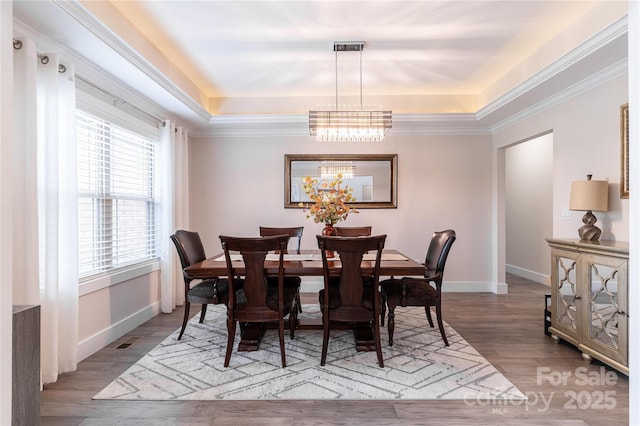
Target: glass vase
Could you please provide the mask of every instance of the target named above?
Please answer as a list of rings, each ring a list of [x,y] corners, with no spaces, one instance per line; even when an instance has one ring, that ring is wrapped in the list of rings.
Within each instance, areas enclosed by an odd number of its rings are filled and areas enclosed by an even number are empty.
[[[337,233],[333,225],[334,224],[328,223],[330,224],[325,224],[325,226],[322,231],[322,235],[325,236],[335,236]],[[336,256],[335,255],[334,251],[330,250],[325,250],[327,259],[328,258],[333,258]]]

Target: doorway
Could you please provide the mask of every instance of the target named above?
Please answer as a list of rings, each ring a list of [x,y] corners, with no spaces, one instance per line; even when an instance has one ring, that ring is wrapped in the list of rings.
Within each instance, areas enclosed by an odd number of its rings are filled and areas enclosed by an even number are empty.
[[[505,161],[505,271],[540,283],[548,284],[550,272],[550,251],[544,238],[553,236],[553,133],[549,132],[517,143],[506,148],[504,157]]]

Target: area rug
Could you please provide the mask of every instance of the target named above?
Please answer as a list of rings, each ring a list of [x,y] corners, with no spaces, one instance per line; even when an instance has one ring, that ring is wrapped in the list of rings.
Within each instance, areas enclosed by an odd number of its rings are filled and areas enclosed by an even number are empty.
[[[239,352],[234,348],[228,369],[223,367],[227,336],[225,306],[210,306],[204,323],[198,324],[199,313],[191,319],[181,340],[177,342],[177,330],[94,397],[94,399],[139,400],[296,400],[340,399],[349,400],[373,399],[386,400],[464,399],[476,401],[480,399],[527,399],[522,393],[452,328],[445,324],[450,347],[445,347],[437,327],[433,329],[428,325],[423,308],[403,308],[397,310],[393,347],[389,346],[386,327],[382,328],[384,368],[378,368],[376,352],[356,352],[353,331],[345,330],[331,331],[326,366],[320,366],[322,330],[297,330],[293,341],[286,335],[287,368],[281,368],[277,330],[267,330],[257,352]],[[303,317],[311,318],[320,316],[317,305],[303,305]]]

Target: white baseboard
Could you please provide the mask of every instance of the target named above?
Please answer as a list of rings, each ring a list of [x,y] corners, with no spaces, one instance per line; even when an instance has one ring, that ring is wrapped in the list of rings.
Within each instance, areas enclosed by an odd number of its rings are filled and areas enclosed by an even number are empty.
[[[112,325],[108,328],[78,343],[78,361],[82,361],[99,350],[103,348],[115,340],[149,320],[160,313],[160,304],[157,302],[149,306]]]
[[[515,266],[511,265],[505,265],[505,269],[507,273],[510,273],[530,280],[539,283],[543,284],[550,285],[550,276],[546,275],[540,273]]]
[[[492,292],[496,294],[508,294],[508,284],[506,283],[495,283],[495,287],[494,285],[493,288]]]
[[[490,282],[450,282],[444,281],[442,287],[442,292],[445,293],[467,292],[486,293],[496,293],[494,284]]]
[[[505,294],[507,293],[507,284],[505,283],[494,284],[489,282],[450,282],[444,281],[442,288],[442,292],[452,293],[455,292],[471,292]],[[322,278],[318,277],[303,277],[300,292],[303,293],[317,293],[324,286]]]

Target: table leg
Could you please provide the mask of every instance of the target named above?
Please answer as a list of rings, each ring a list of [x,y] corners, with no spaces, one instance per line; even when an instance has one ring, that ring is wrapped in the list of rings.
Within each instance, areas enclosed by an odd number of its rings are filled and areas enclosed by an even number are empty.
[[[373,331],[371,325],[367,323],[358,323],[354,325],[354,335],[356,342],[356,351],[375,351],[375,341],[373,335]]]
[[[265,328],[263,323],[246,323],[242,329],[241,340],[238,345],[238,351],[257,351],[259,347],[260,342],[265,332]]]
[[[259,349],[259,345],[266,329],[278,329],[278,322],[270,323],[249,323],[245,324],[241,335],[241,340],[238,346],[238,351],[255,351]],[[353,329],[356,342],[356,347],[357,351],[375,351],[375,344],[372,327],[369,323],[358,323],[356,324],[342,323],[331,324],[331,329]],[[321,319],[300,319],[295,330],[322,330],[323,328]],[[285,329],[288,329],[288,321],[285,321]]]

